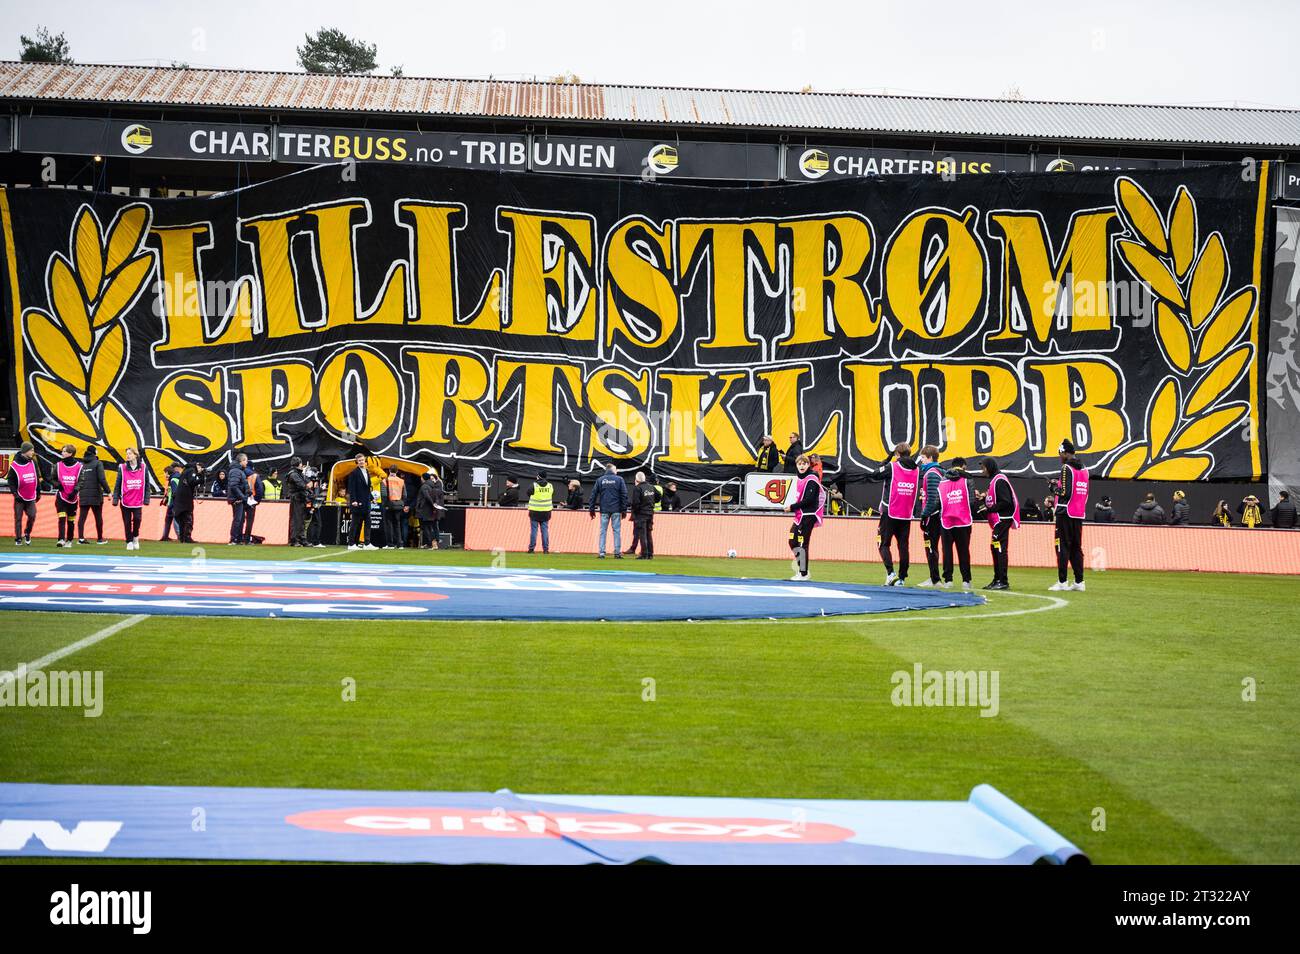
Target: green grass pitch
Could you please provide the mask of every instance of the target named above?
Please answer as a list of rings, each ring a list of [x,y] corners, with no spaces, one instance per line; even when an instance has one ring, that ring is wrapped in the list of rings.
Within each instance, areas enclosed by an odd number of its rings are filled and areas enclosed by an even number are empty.
[[[51,666],[104,671],[104,714],[89,720],[77,709],[0,709],[0,780],[66,783],[400,789],[878,799],[964,799],[976,783],[990,782],[1104,863],[1295,862],[1300,848],[1300,608],[1294,577],[1093,572],[1087,593],[1064,593],[1059,609],[1045,598],[1054,573],[1012,569],[1013,594],[992,594],[988,607],[809,621],[610,624],[257,620],[154,616]],[[998,670],[1001,710],[983,719],[975,708],[901,708],[891,704],[891,674],[918,664],[937,670]],[[0,669],[13,669],[123,618],[111,615],[4,612],[0,614]],[[658,558],[657,572],[760,577],[788,577],[785,562]],[[322,559],[483,566],[490,553],[347,552],[311,550]],[[511,554],[508,567],[643,569],[646,563],[600,563],[588,556]],[[816,580],[881,583],[879,565],[813,563]],[[296,558],[302,549],[209,547],[212,558]],[[145,542],[142,554],[190,557],[188,546]],[[356,701],[343,701],[343,679],[355,679]],[[646,678],[654,679],[654,701],[642,700]],[[1242,699],[1247,678],[1255,681],[1255,701]]]

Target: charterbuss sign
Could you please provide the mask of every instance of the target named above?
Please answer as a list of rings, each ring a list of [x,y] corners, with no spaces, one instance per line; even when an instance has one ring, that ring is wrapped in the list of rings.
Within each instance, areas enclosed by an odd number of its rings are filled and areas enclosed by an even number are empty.
[[[792,181],[807,181],[899,175],[919,175],[947,177],[1004,172],[1030,172],[1029,155],[955,152],[945,153],[921,151],[791,144],[786,149],[785,178]]]
[[[528,140],[525,136],[462,134],[453,133],[280,126],[275,129],[275,158],[281,162],[314,164],[348,160],[409,163],[459,168],[526,170],[528,161],[527,146]]]
[[[266,126],[31,116],[19,119],[19,150],[26,153],[88,155],[200,160],[229,160],[269,162],[273,159],[271,126]]]

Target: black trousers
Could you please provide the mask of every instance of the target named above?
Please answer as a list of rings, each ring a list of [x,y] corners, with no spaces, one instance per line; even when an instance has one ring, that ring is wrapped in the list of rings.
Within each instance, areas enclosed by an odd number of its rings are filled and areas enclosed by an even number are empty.
[[[37,509],[35,501],[26,501],[15,495],[13,499],[14,513],[15,539],[29,538],[35,522]],[[24,516],[25,518],[25,529],[23,528]]]
[[[90,505],[80,503],[77,525],[77,533],[78,539],[84,539],[86,518],[88,514],[93,515],[98,540],[103,540],[103,528],[102,503]]]
[[[921,519],[920,525],[923,532],[925,552],[930,576],[930,581],[937,584],[940,580],[939,562],[940,558],[940,543],[943,533],[939,513],[936,512]]]
[[[384,508],[384,526],[385,546],[405,546],[405,537],[404,528],[407,514],[401,508]]]
[[[131,542],[138,538],[140,531],[142,519],[142,507],[129,507],[122,505],[120,509],[126,541]]]
[[[305,528],[306,500],[290,500],[290,515],[289,544],[294,545],[306,545]]]
[[[363,529],[368,519],[368,508],[364,506],[350,506],[351,524],[349,538],[349,545],[355,546],[360,544]],[[372,543],[368,532],[366,536],[367,543]]]
[[[1012,524],[1010,518],[1003,518],[993,527],[990,548],[992,556],[994,572],[994,580],[1008,583],[1009,541]]]
[[[76,502],[69,502],[56,495],[55,501],[58,518],[58,532],[60,540],[71,541],[73,536],[76,512]]]
[[[420,525],[422,541],[422,545],[426,548],[430,548],[437,539],[439,531],[439,520],[436,516],[432,518],[420,518]]]
[[[194,514],[192,510],[189,510],[174,514],[174,518],[177,526],[177,532],[179,541],[185,543],[193,543],[192,536]]]
[[[648,559],[653,558],[654,552],[652,535],[653,525],[653,516],[637,516],[633,517],[634,527],[634,548],[639,548],[642,557]]]
[[[944,529],[942,537],[943,559],[943,580],[951,583],[953,579],[953,553],[955,548],[962,580],[967,583],[971,582],[970,555],[970,543],[972,528],[969,526]]]
[[[231,500],[230,503],[232,510],[232,519],[229,542],[237,544],[242,542],[245,510],[247,509],[243,500]]]
[[[893,518],[886,513],[882,513],[879,519],[878,534],[878,548],[881,559],[887,573],[895,572],[891,551],[891,542],[896,541],[898,554],[898,575],[900,579],[906,579],[910,563],[910,556],[909,552],[911,521]]]
[[[968,584],[971,580],[971,528],[967,526],[953,526],[952,529],[944,530],[944,582],[953,582],[953,549],[957,549],[957,564],[961,571],[963,584]]]
[[[1084,565],[1082,543],[1083,519],[1070,517],[1063,509],[1056,512],[1056,533],[1055,542],[1059,583],[1067,581],[1067,565],[1073,569],[1075,582],[1083,582],[1084,574]]]
[[[242,542],[246,544],[251,543],[251,539],[258,506],[254,505],[245,504],[244,511],[244,517],[242,531]]]
[[[164,522],[163,534],[160,540],[165,541],[169,540],[175,515],[171,507],[168,506],[165,513]],[[178,539],[180,539],[179,531],[178,533]]]
[[[807,514],[799,521],[792,523],[788,540],[796,570],[802,575],[807,575],[809,567],[809,550],[812,533],[816,525],[816,516],[812,514]]]

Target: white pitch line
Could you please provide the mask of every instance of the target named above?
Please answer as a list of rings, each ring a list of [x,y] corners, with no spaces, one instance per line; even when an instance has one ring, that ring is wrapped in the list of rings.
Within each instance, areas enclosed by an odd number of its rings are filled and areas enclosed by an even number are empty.
[[[14,672],[0,672],[0,685],[4,685],[15,678],[15,672],[24,673],[39,670],[56,661],[102,641],[148,618],[148,615],[133,615],[29,663],[23,664]]]
[[[949,620],[958,620],[966,622],[976,622],[981,620],[1025,615],[1059,609],[1068,605],[1068,601],[1062,598],[1029,593],[1001,592],[997,598],[1008,596],[1021,597],[1046,601],[1049,605],[1017,610],[1010,610],[991,613],[970,613],[958,615],[931,616],[924,608],[902,612],[887,612],[859,618],[847,618],[849,614],[840,614],[835,616],[775,619],[706,620],[713,623],[748,624],[758,623],[833,624],[848,625]],[[925,613],[922,617],[912,616],[913,612]]]
[[[337,549],[331,548],[320,554],[313,554],[305,557],[295,558],[289,562],[300,562],[318,559],[328,556],[338,556],[347,551],[345,547]]]

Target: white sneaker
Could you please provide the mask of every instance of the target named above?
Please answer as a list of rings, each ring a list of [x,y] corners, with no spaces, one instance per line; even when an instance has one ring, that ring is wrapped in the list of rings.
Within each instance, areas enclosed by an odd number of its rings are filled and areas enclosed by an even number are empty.
[[[355,551],[361,549],[361,547],[357,545],[351,545],[347,546],[347,551]]]
[[[893,586],[898,579],[897,573],[891,571],[887,576],[884,585],[887,586]]]
[[[1081,592],[1086,591],[1086,586],[1084,582],[1076,582],[1078,583],[1073,583],[1068,586],[1068,589]]]
[[[807,581],[810,576],[797,573],[790,578],[791,582],[792,581],[798,582]]]
[[[372,544],[366,544],[361,548],[367,550],[375,550],[380,549]]]
[[[891,585],[897,587],[902,587],[906,586],[906,581],[897,577]]]
[[[962,582],[962,589],[965,591],[971,591],[973,588],[971,582],[967,581]]]
[[[1071,584],[1064,582],[1058,582],[1047,588],[1051,591],[1066,591],[1074,588]]]
[[[933,582],[928,579],[926,579],[916,584],[916,588],[933,588],[938,586],[939,584]]]
[[[942,581],[939,585],[944,589],[951,589],[953,585],[951,581]]]

